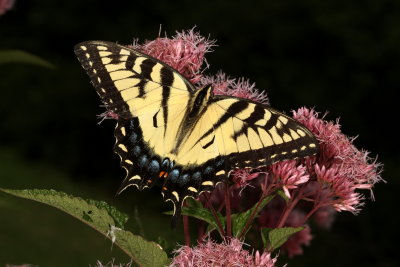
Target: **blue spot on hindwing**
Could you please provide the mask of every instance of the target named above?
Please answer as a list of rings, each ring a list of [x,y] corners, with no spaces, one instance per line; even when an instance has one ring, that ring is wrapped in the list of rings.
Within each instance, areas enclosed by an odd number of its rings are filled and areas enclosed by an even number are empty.
[[[135,125],[134,120],[131,120],[129,126],[130,129],[133,130],[135,129]]]
[[[143,168],[147,166],[148,160],[147,156],[146,155],[142,155],[139,159],[138,161],[139,165],[139,167],[143,169]]]
[[[215,165],[217,169],[223,166],[224,162],[224,160],[223,159],[219,159],[219,160],[215,162]]]
[[[133,132],[130,136],[129,139],[129,141],[133,144],[134,144],[138,141],[137,140],[138,135],[137,134]]]
[[[160,169],[160,166],[159,162],[155,159],[151,160],[151,161],[148,166],[148,170],[150,174],[150,175],[154,175],[159,173]]]
[[[168,178],[171,182],[175,183],[177,182],[179,177],[179,173],[180,173],[178,169],[175,169],[173,170],[169,173]]]
[[[208,166],[208,168],[207,166],[203,172],[206,176],[211,175],[214,171],[214,169],[212,167]]]
[[[189,174],[184,174],[180,176],[178,182],[180,186],[182,186],[188,183],[189,179]]]
[[[141,150],[140,146],[134,146],[134,147],[132,151],[133,155],[137,157],[141,154]]]
[[[166,171],[164,170],[169,170],[169,168],[170,162],[168,158],[165,158],[162,163],[162,170]]]
[[[192,180],[196,183],[200,183],[201,181],[201,173],[197,171],[197,172],[194,173],[191,178],[192,178]]]

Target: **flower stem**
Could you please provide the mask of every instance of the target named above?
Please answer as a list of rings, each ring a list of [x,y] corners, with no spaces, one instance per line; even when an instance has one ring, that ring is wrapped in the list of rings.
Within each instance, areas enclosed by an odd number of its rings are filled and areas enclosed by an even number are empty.
[[[188,216],[183,215],[183,225],[184,229],[185,243],[186,246],[190,246],[190,238],[189,225]]]
[[[222,236],[223,237],[225,236],[225,232],[220,220],[211,202],[209,197],[210,195],[211,194],[207,193],[206,192],[205,197],[207,204],[211,211],[217,224],[217,225]]]
[[[247,231],[251,224],[255,216],[258,212],[258,209],[262,202],[267,196],[268,195],[262,194],[259,200],[256,205],[256,206],[250,215],[245,225],[239,235],[239,238],[240,240],[245,237],[243,235],[248,232]]]
[[[226,235],[227,237],[231,237],[232,232],[231,231],[232,224],[231,217],[231,213],[230,196],[230,192],[228,183],[225,183],[225,202],[226,220]]]
[[[186,246],[190,246],[190,237],[189,224],[189,220],[188,216],[183,215],[183,226],[184,230],[185,244]]]
[[[324,198],[320,197],[322,196],[322,191],[323,189],[321,185],[318,188],[316,195],[313,200],[314,202],[313,207],[307,214],[303,220],[301,225],[305,223],[318,209],[327,205],[330,205],[329,200],[330,198],[326,196]],[[305,196],[304,194],[303,197]]]
[[[202,243],[204,239],[205,231],[205,224],[202,220],[201,222],[198,222],[198,237],[197,241],[198,243]]]
[[[279,220],[276,228],[282,228],[284,225],[288,217],[293,209],[302,198],[303,196],[304,186],[303,186],[301,187],[300,187],[298,192],[292,201],[289,202],[286,207]]]
[[[306,224],[305,223],[320,207],[319,205],[315,205],[311,211],[310,210],[306,216],[305,216],[300,225]]]

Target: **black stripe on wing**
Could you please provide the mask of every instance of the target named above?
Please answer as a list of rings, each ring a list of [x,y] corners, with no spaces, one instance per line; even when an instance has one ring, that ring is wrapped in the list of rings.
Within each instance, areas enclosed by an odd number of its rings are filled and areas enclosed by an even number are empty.
[[[227,164],[234,168],[254,168],[269,165],[279,161],[304,157],[316,154],[319,150],[319,143],[314,136],[306,127],[290,117],[267,106],[254,102],[239,98],[220,96],[216,96],[213,100],[214,104],[220,101],[236,99],[229,107],[225,109],[225,114],[204,133],[200,140],[210,135],[224,123],[229,123],[229,118],[234,118],[241,121],[242,125],[239,130],[233,130],[233,135],[229,137],[237,143],[239,137],[244,138],[248,143],[248,147],[244,151],[229,153],[220,156],[226,157]],[[241,115],[249,113],[251,111],[250,115],[243,119],[239,119]],[[250,136],[257,139],[259,140],[252,140]],[[262,147],[257,148],[261,143]],[[261,131],[264,136],[261,136]]]
[[[174,77],[177,77],[183,81],[185,88],[175,88],[181,90],[186,90],[190,95],[195,91],[194,86],[174,69],[162,62],[152,57],[139,52],[130,48],[109,42],[95,41],[87,41],[79,44],[75,46],[75,52],[79,60],[89,76],[98,93],[109,110],[116,113],[122,118],[128,119],[132,117],[127,101],[131,99],[123,99],[121,92],[127,90],[137,90],[137,97],[143,97],[148,93],[145,89],[148,82],[159,84],[162,89],[163,98],[161,103],[164,107],[164,120],[166,120],[168,112],[166,106],[170,92],[171,87],[174,82]],[[131,76],[122,79],[136,78],[139,82],[123,89],[116,87],[115,82],[111,79],[110,73],[123,70],[132,72]],[[154,81],[151,76],[153,72],[153,67],[158,64],[162,66],[159,70],[161,81]],[[123,68],[119,67],[112,71],[106,69],[111,65],[115,67],[123,62]],[[136,64],[139,64],[140,72],[134,71]],[[137,63],[138,58],[145,59]],[[106,59],[106,64],[102,61]]]
[[[122,183],[117,193],[118,194],[131,186],[135,186],[140,190],[162,183],[162,194],[165,201],[172,201],[175,210],[173,224],[176,223],[181,213],[181,208],[186,197],[196,198],[203,192],[208,191],[212,191],[216,184],[224,180],[228,171],[223,157],[218,157],[200,166],[183,166],[171,161],[167,158],[163,158],[153,153],[152,151],[143,140],[142,132],[137,117],[130,120],[119,120],[114,133],[117,140],[113,150],[121,157],[121,165],[127,172],[126,177]]]
[[[121,165],[127,172],[126,177],[122,183],[117,193],[119,194],[128,187],[134,185],[140,190],[144,188],[154,186],[159,180],[165,178],[159,174],[170,170],[170,163],[165,164],[165,161],[158,155],[154,154],[148,146],[143,140],[142,132],[140,128],[139,121],[136,117],[130,120],[119,120],[116,127],[114,134],[116,138],[116,142],[114,146],[114,151],[121,157]]]
[[[78,59],[90,78],[92,83],[102,100],[109,110],[117,114],[121,117],[130,118],[129,106],[123,99],[111,78],[109,72],[105,68],[100,56],[97,47],[100,44],[94,44],[89,42],[85,42],[75,46],[75,52]],[[112,58],[111,62],[115,64],[119,63],[119,55],[115,54]],[[112,53],[116,53],[116,48],[110,47]],[[131,59],[134,60],[135,57]]]

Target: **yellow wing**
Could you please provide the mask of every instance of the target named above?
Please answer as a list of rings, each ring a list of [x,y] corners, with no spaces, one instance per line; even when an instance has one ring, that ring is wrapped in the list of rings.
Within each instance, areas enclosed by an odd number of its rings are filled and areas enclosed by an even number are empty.
[[[180,201],[188,196],[196,197],[200,192],[209,191],[219,182],[226,178],[231,170],[235,168],[254,168],[269,165],[279,161],[312,155],[318,153],[318,142],[313,135],[307,128],[288,116],[267,106],[244,99],[222,96],[215,96],[210,98],[205,110],[201,113],[185,139],[180,145],[176,157],[176,166],[179,170],[177,181],[181,182],[181,186],[176,190],[176,194],[172,195],[165,190],[166,194],[174,201]],[[168,189],[176,188],[169,178],[163,186]]]
[[[140,189],[153,185],[154,181],[163,176],[158,175],[162,172],[168,173],[170,164],[173,164],[174,153],[170,153],[176,146],[176,140],[195,90],[192,84],[185,79],[175,70],[164,63],[130,48],[113,43],[100,41],[89,41],[75,45],[75,52],[83,67],[87,72],[97,92],[109,111],[115,114],[118,119],[115,135],[117,140],[114,151],[121,157],[121,164],[127,171],[127,175],[119,191],[120,192],[130,185],[135,185]],[[157,173],[147,172],[150,162]]]
[[[181,146],[176,161],[183,165],[203,165],[208,161],[218,157],[224,157],[228,161],[231,168],[253,168],[268,165],[281,160],[298,158],[314,154],[318,151],[317,141],[313,135],[307,128],[286,115],[267,106],[244,99],[222,96],[217,96],[212,98],[206,109],[196,123],[189,138]]]
[[[114,43],[99,41],[90,41],[81,43],[75,46],[75,52],[79,60],[91,79],[91,80],[102,100],[110,111],[115,112],[119,118],[128,119],[156,112],[162,107],[163,111],[163,121],[173,118],[175,114],[171,107],[183,103],[187,105],[190,97],[194,92],[194,87],[176,71],[165,64],[149,56],[132,49]],[[167,114],[169,106],[171,114]]]

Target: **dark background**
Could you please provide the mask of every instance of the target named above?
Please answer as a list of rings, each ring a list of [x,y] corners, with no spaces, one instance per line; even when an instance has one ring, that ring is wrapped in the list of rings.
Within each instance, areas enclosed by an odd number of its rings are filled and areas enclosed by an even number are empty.
[[[214,74],[220,69],[234,77],[246,77],[268,93],[273,107],[288,112],[304,105],[322,112],[329,111],[326,119],[333,120],[339,117],[344,134],[359,137],[354,141],[357,147],[367,149],[385,165],[382,176],[388,182],[378,184],[374,190],[376,201],[367,200],[366,206],[358,216],[347,213],[339,214],[331,230],[313,229],[314,239],[303,255],[290,260],[282,256],[281,266],[286,262],[291,266],[398,266],[398,234],[399,210],[395,196],[400,184],[396,175],[399,171],[399,149],[398,118],[395,110],[399,102],[395,94],[400,85],[400,2],[393,0],[335,1],[331,0],[293,1],[174,1],[21,1],[17,0],[13,9],[0,18],[0,49],[20,49],[42,57],[56,66],[54,70],[31,65],[17,64],[0,65],[0,187],[13,188],[52,188],[83,197],[106,200],[132,216],[136,206],[147,239],[156,240],[160,237],[182,243],[181,229],[171,233],[168,217],[159,214],[171,208],[170,204],[163,204],[158,188],[141,193],[133,189],[117,198],[113,197],[125,173],[119,168],[119,159],[112,151],[114,121],[107,121],[98,126],[96,115],[104,111],[96,94],[73,52],[73,47],[76,43],[87,40],[117,41],[122,44],[130,44],[136,37],[141,42],[158,37],[160,23],[164,32],[171,36],[178,30],[189,29],[196,25],[201,34],[218,40],[213,53],[206,55],[211,67],[205,74]],[[88,227],[56,210],[42,205],[0,194],[0,265],[28,263],[44,266],[93,266],[97,259],[107,262],[112,258],[124,262],[129,261],[115,248],[111,251],[109,242]]]

